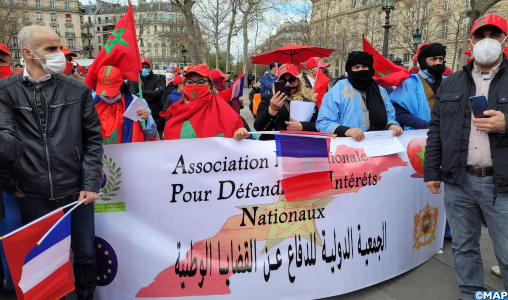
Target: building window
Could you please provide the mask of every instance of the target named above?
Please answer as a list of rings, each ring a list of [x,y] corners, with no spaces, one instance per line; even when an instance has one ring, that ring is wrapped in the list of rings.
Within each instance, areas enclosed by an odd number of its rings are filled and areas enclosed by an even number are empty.
[[[65,4],[65,8],[66,10],[70,10],[70,4],[66,2]]]
[[[424,25],[423,23],[422,30],[422,40],[425,41],[427,40],[428,35],[428,31],[429,27],[427,23],[425,23]]]
[[[442,38],[446,38],[447,37],[448,27],[448,20],[443,20],[441,23],[441,36]]]
[[[393,10],[392,15],[392,17],[393,21],[397,21],[397,10]]]
[[[395,60],[394,59],[394,54],[389,54],[388,59],[391,61]]]
[[[408,18],[413,18],[414,14],[414,8],[412,5],[410,8],[409,6],[408,13]]]
[[[404,63],[409,63],[411,54],[409,53],[404,53],[403,58]]]
[[[29,19],[29,13],[28,12],[24,12],[24,19],[27,20]]]
[[[71,14],[66,14],[66,22],[71,22],[72,21],[71,16]]]
[[[57,26],[52,26],[52,30],[56,33],[58,34],[58,31]]]
[[[469,17],[465,17],[462,22],[462,29],[461,27],[462,35],[466,36],[465,35],[467,34],[467,30],[470,19]]]
[[[450,7],[450,0],[445,0],[444,3],[444,11],[449,11]]]
[[[10,18],[13,19],[15,18],[15,13],[14,12],[10,12]]]
[[[38,20],[42,20],[42,13],[38,12],[36,13],[37,19]]]
[[[173,22],[174,20],[173,14],[168,14],[168,20],[169,22]]]
[[[27,0],[23,0],[22,3],[23,7],[27,7],[28,5]]]
[[[178,22],[182,22],[183,20],[183,15],[178,15]]]
[[[40,1],[36,1],[36,8],[41,8],[41,2]]]
[[[20,59],[20,55],[19,51],[14,51],[14,58],[16,59]]]
[[[51,21],[56,21],[56,14],[55,13],[51,13]]]
[[[163,22],[164,22],[164,14],[162,13],[160,13],[160,21]]]
[[[471,0],[465,0],[465,4],[467,8],[471,7]]]
[[[98,24],[101,24],[101,17],[98,17]]]
[[[74,48],[74,41],[71,39],[69,39],[68,42],[68,48],[73,50]]]
[[[14,0],[10,0],[8,1],[10,6],[14,6]]]
[[[431,11],[431,2],[429,1],[430,2],[426,2],[424,12],[424,16],[426,16],[426,17],[430,15]]]
[[[50,1],[50,7],[51,9],[55,9],[55,3],[52,1]]]
[[[140,47],[144,47],[144,42],[142,37],[140,40]]]
[[[13,37],[13,46],[15,47],[19,47],[18,42],[18,38],[17,37]]]

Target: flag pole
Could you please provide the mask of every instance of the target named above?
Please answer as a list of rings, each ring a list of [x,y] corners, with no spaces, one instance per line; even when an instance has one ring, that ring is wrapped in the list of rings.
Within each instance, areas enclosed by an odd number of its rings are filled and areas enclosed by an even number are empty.
[[[141,83],[140,73],[138,71],[138,81],[139,97],[141,101],[143,101],[143,97]],[[142,126],[145,131],[146,127],[145,119],[142,119]]]
[[[69,214],[80,205],[86,201],[86,198],[79,202],[60,218],[46,233],[37,243],[38,246],[40,246],[43,241],[56,226]],[[77,202],[73,202],[72,204],[76,203]],[[68,206],[70,206],[69,204]]]
[[[20,231],[21,231],[35,223],[52,215],[60,211],[77,203],[77,201],[75,201],[61,208],[59,208],[37,219],[33,221],[28,224],[21,227],[1,237],[0,236],[0,240],[4,239]]]

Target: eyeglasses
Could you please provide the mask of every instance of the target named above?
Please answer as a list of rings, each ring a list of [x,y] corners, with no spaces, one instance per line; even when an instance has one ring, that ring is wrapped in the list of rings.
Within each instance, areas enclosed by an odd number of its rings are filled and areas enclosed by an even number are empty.
[[[293,84],[297,82],[298,78],[296,77],[291,77],[287,79],[284,78],[280,78],[281,81],[285,81],[286,83],[290,82],[288,83]]]
[[[186,85],[191,85],[202,86],[208,83],[209,81],[204,79],[200,79],[195,81],[193,80],[186,79],[184,83]]]
[[[150,69],[150,66],[142,66],[143,69]]]

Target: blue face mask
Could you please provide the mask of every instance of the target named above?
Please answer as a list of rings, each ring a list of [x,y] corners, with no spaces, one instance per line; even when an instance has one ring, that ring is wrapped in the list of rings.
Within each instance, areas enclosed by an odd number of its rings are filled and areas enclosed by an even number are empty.
[[[142,74],[141,72],[141,76],[146,77],[149,75],[149,70],[147,69],[143,69]]]

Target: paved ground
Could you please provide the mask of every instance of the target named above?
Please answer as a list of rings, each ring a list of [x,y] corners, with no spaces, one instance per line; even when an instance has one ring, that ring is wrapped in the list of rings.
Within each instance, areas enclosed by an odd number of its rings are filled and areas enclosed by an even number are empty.
[[[344,295],[326,298],[320,300],[430,300],[456,300],[460,298],[455,272],[451,249],[451,241],[445,240],[444,246],[442,254],[437,254],[430,260],[418,267],[397,277],[367,288]],[[488,234],[487,229],[482,227],[482,236],[480,241],[484,268],[485,283],[491,290],[503,290],[502,279],[490,273],[490,267],[498,264],[493,251],[492,242]],[[242,111],[242,115],[247,121],[249,125],[253,125],[254,119],[248,109],[248,99],[244,103],[245,107]],[[0,300],[15,300],[16,296],[4,290],[0,290]],[[75,295],[71,295],[65,299],[72,300],[76,299]],[[248,90],[246,89],[244,93],[246,98],[248,98]],[[341,284],[332,281],[330,284]]]

